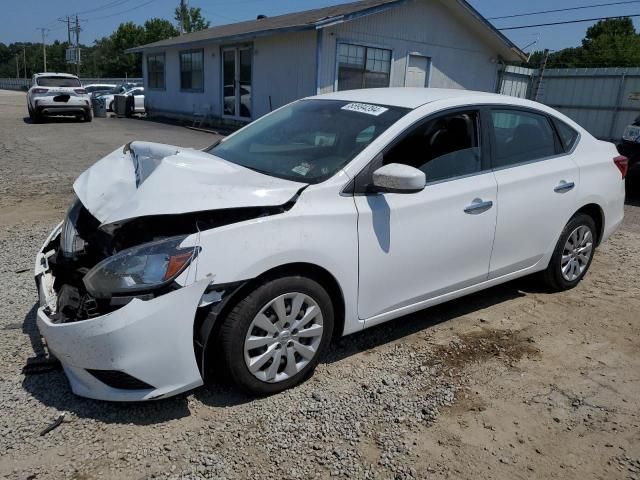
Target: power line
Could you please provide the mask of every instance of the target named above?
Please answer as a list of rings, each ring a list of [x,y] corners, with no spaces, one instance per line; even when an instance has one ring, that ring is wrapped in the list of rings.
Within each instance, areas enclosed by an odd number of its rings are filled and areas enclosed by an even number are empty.
[[[628,18],[640,17],[640,14],[635,14],[633,15],[616,15],[618,16],[601,17],[585,19],[573,20],[547,23],[528,25],[499,28],[497,29],[501,31],[541,27],[559,25],[579,23],[613,19]]]
[[[520,17],[537,15],[560,12],[570,11],[593,8],[620,5],[640,3],[640,0],[628,0],[626,1],[621,1],[609,3],[594,4],[590,5],[566,8],[532,12],[502,16],[494,17],[490,17],[486,19],[490,20],[494,20]]]
[[[85,21],[102,20],[100,19],[110,18],[116,16],[118,16],[143,7],[147,5],[156,1],[158,0],[149,0],[132,8],[112,14],[96,17],[86,19]]]

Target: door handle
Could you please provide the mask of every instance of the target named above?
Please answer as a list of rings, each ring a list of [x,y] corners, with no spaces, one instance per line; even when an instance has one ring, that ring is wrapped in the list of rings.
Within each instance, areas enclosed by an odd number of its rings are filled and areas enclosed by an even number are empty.
[[[558,193],[562,193],[567,192],[571,190],[575,187],[575,183],[573,182],[567,182],[563,180],[564,181],[561,181],[559,185],[558,185],[554,188],[554,192]]]
[[[493,206],[493,201],[483,201],[478,198],[473,200],[472,204],[467,206],[464,210],[465,213],[470,214],[478,214],[488,210]]]

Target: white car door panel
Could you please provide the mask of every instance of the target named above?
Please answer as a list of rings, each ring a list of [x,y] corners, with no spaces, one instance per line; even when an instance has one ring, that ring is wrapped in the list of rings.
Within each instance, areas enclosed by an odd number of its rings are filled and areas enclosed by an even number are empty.
[[[358,309],[360,318],[365,319],[478,283],[487,279],[496,219],[496,183],[493,173],[487,173],[427,186],[423,191],[415,194],[387,194],[355,196],[358,213],[359,255],[359,290]]]
[[[487,280],[497,212],[497,185],[481,144],[489,143],[487,135],[482,142],[479,126],[480,110],[458,110],[430,116],[410,128],[371,163],[370,170],[375,170],[381,164],[399,163],[420,169],[426,174],[427,186],[419,193],[378,193],[355,195],[355,201],[358,212],[359,258],[359,289],[358,306],[359,318],[375,322],[373,318]],[[368,182],[368,173],[363,173],[363,182]],[[359,188],[366,194],[367,190],[362,184]]]
[[[489,278],[495,278],[533,266],[552,252],[563,228],[577,208],[577,188],[579,181],[579,169],[570,155],[560,154],[559,145],[550,124],[549,134],[540,132],[546,131],[545,116],[525,112],[521,118],[515,118],[520,113],[514,112],[500,118],[493,117],[496,124],[510,125],[505,130],[513,129],[508,140],[498,138],[500,133],[496,134],[497,143],[503,141],[501,145],[494,146],[493,159],[499,167],[494,171],[498,187],[498,211],[496,231]],[[521,155],[533,157],[538,154],[547,156],[539,158],[529,158],[527,162],[508,165],[510,157],[516,160],[525,158]],[[519,128],[526,136],[517,139]],[[517,125],[518,121],[524,123],[531,121],[526,125]],[[549,144],[545,152],[545,142]],[[540,120],[539,126],[533,123]],[[538,128],[538,134],[532,128]]]

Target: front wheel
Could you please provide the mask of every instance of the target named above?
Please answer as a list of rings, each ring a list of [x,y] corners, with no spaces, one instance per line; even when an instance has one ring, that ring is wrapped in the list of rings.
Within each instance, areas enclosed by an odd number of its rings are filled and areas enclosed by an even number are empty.
[[[543,273],[543,280],[548,287],[555,291],[563,291],[573,288],[584,278],[592,262],[596,241],[596,226],[592,217],[585,214],[577,214],[568,223],[561,234],[547,269]]]
[[[220,332],[221,348],[228,373],[235,383],[249,393],[259,395],[274,394],[299,384],[311,375],[331,339],[334,321],[334,313],[331,300],[325,289],[313,279],[300,276],[291,276],[272,280],[257,288],[238,303],[225,319]]]

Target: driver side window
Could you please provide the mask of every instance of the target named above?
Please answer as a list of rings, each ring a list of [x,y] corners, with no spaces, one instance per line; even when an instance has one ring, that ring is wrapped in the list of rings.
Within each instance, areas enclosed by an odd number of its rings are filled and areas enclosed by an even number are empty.
[[[397,163],[411,166],[425,172],[427,183],[440,181],[480,172],[482,168],[479,134],[479,111],[465,111],[444,115],[428,121],[416,127],[384,154],[383,164]]]

